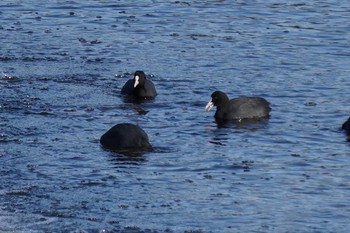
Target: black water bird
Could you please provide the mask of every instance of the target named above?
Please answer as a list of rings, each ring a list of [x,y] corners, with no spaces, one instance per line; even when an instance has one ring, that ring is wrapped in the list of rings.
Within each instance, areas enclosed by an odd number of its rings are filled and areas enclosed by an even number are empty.
[[[211,98],[205,108],[206,111],[210,111],[212,107],[216,106],[217,108],[216,112],[214,116],[217,121],[221,121],[234,120],[240,121],[246,119],[250,119],[250,120],[254,119],[267,118],[271,110],[270,105],[268,101],[261,97],[240,96],[230,100],[224,92],[220,91],[216,91],[212,93]]]
[[[146,78],[146,74],[142,71],[136,71],[133,79],[129,79],[122,88],[121,93],[121,94],[135,97],[136,98],[146,99],[153,98],[157,96],[157,93],[154,85],[152,81]]]
[[[349,116],[348,120],[343,123],[342,127],[343,131],[344,129],[349,136],[350,134],[350,118]]]
[[[105,148],[113,151],[120,152],[134,152],[139,151],[150,150],[152,147],[149,141],[148,136],[144,130],[138,126],[130,123],[122,123],[114,126],[101,136],[100,141],[101,145]]]

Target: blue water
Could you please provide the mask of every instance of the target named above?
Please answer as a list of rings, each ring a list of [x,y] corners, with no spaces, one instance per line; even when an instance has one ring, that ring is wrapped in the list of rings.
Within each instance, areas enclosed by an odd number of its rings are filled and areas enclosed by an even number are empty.
[[[66,1],[16,1],[2,0],[0,7],[0,232],[290,232],[350,232],[350,176],[349,143],[340,128],[343,122],[350,116],[348,88],[350,84],[350,3],[343,1],[245,1]],[[222,90],[232,98],[239,95],[255,95],[264,97],[271,103],[272,111],[269,121],[246,125],[229,124],[220,128],[213,119],[214,111],[205,112],[204,108],[214,90]],[[135,157],[112,153],[100,148],[99,137],[113,125],[123,122],[138,124],[146,131],[155,150]],[[137,104],[125,102],[119,91],[135,70],[143,70],[156,85],[158,94],[155,100]]]

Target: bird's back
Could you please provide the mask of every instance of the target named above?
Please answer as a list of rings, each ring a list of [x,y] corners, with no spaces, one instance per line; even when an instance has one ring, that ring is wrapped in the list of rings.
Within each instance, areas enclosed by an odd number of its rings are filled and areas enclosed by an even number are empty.
[[[271,109],[269,106],[270,103],[263,98],[259,97],[254,97],[240,96],[229,101],[230,106],[229,117],[232,119],[256,118],[266,117],[269,116],[269,111],[270,113]]]
[[[152,81],[151,81],[147,79],[145,81],[144,87],[139,87],[141,88],[137,89],[137,95],[138,97],[151,98],[155,97],[157,94],[155,87]]]

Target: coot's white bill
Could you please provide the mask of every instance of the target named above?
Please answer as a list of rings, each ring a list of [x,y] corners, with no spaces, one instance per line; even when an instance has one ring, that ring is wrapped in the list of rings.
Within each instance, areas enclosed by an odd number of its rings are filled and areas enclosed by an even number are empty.
[[[212,102],[212,97],[209,102],[207,104],[205,108],[205,111],[210,111],[214,105],[213,100]]]
[[[135,88],[139,85],[139,81],[140,77],[139,76],[135,76],[134,88]]]

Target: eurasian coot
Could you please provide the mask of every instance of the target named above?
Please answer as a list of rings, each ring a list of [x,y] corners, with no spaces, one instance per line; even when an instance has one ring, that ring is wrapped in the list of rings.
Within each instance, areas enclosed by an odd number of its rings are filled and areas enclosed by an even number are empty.
[[[109,149],[115,151],[133,151],[148,150],[152,148],[147,135],[143,129],[136,125],[129,123],[122,123],[114,126],[101,136],[100,142],[104,148]]]
[[[347,134],[350,134],[350,116],[347,121],[343,123],[342,128],[342,129],[346,131]]]
[[[228,96],[224,92],[218,91],[212,92],[211,98],[205,108],[206,111],[210,111],[210,109],[214,106],[218,107],[214,116],[216,120],[235,120],[252,119],[256,119],[266,117],[268,117],[271,110],[270,106],[269,108],[270,103],[261,97],[252,97],[242,96],[229,100]]]
[[[145,99],[150,98],[154,98],[157,94],[155,87],[152,81],[146,78],[145,72],[141,71],[136,71],[133,79],[129,79],[122,88],[121,93],[121,94],[126,95],[133,96],[133,97]]]

